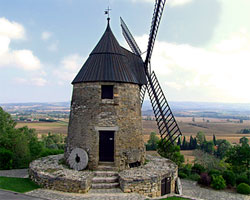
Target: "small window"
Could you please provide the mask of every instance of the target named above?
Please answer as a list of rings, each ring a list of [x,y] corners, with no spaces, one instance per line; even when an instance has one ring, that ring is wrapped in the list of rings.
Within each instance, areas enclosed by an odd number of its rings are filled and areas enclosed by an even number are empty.
[[[113,99],[113,85],[102,85],[101,90],[102,90],[101,97],[103,99]]]

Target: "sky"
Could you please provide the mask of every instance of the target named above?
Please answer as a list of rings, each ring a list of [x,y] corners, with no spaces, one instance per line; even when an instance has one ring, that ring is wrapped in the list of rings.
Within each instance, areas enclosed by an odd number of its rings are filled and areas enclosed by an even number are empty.
[[[107,21],[103,11],[110,5],[111,11],[111,28],[121,46],[129,48],[121,33],[119,17],[122,16],[136,40],[142,52],[146,51],[155,0],[94,0],[90,1],[76,0],[0,0],[0,103],[43,102],[55,102],[70,101],[72,93],[72,81],[105,31]],[[152,57],[152,70],[154,70],[169,101],[223,102],[228,103],[250,103],[249,83],[250,71],[250,0],[168,0],[165,7]]]

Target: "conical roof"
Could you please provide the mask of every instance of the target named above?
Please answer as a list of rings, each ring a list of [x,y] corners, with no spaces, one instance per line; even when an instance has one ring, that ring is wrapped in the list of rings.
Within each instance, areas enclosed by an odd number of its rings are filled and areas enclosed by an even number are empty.
[[[130,52],[129,53],[121,47],[112,32],[108,21],[107,27],[103,35],[98,43],[94,49],[91,53],[79,72],[73,81],[72,84],[83,82],[98,82],[102,81],[117,82],[123,82],[134,83],[142,85],[142,84],[146,84],[146,78],[144,70],[143,60],[138,56],[134,55]],[[135,64],[140,70],[134,70]]]

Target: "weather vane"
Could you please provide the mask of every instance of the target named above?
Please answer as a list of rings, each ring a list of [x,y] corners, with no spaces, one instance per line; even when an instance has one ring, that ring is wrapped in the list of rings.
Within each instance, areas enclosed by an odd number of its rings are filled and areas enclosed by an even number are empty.
[[[107,18],[109,22],[110,18],[110,12],[111,10],[108,5],[108,8],[104,11],[105,15],[108,15],[108,18]]]

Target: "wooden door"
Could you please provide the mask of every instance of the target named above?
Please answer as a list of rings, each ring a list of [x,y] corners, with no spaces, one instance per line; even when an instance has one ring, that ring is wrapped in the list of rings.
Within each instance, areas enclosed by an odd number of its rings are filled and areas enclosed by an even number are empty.
[[[99,134],[99,160],[102,161],[113,162],[114,160],[114,131],[100,131]]]
[[[163,195],[171,193],[171,177],[168,177],[161,180],[161,194],[163,197]]]

